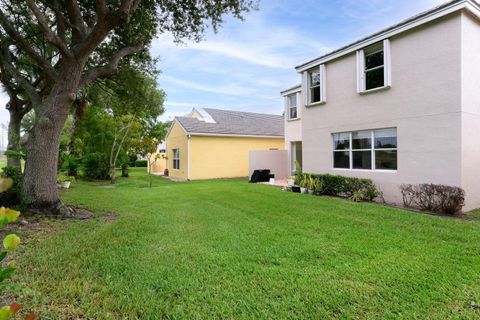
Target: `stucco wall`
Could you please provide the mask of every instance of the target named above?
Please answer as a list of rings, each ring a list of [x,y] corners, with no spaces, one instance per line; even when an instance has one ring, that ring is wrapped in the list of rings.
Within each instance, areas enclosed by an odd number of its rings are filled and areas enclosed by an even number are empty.
[[[357,93],[355,53],[326,63],[327,93],[327,104],[310,108],[304,108],[302,117],[303,167],[305,172],[328,173],[362,177],[373,179],[383,192],[387,201],[401,203],[401,197],[398,187],[403,183],[439,183],[458,186],[462,185],[461,166],[461,29],[462,22],[461,15],[458,13],[391,38],[392,89],[363,95]],[[339,132],[382,128],[397,127],[398,143],[398,170],[394,172],[385,172],[338,170],[333,169],[332,143],[332,133]]]
[[[290,174],[287,160],[288,152],[287,150],[270,150],[266,151],[250,151],[249,156],[249,176],[250,178],[255,170],[269,169],[271,173],[275,175],[275,179],[283,179],[287,178]]]
[[[190,179],[194,180],[203,179],[229,178],[238,177],[247,177],[249,173],[249,152],[255,150],[284,149],[284,139],[232,137],[196,136],[192,136],[190,142]]]
[[[167,167],[169,170],[169,176],[180,179],[188,179],[188,140],[185,132],[181,126],[176,122],[174,122],[171,129],[166,141],[167,147],[166,154],[167,158]],[[173,149],[180,149],[180,170],[173,169]]]
[[[156,153],[152,155],[151,156],[149,162],[148,160],[148,165],[149,167],[151,162],[152,164],[151,172],[154,173],[159,173],[163,174],[165,169],[167,165],[166,154],[164,153]]]
[[[462,17],[462,119],[462,185],[466,192],[466,209],[480,208],[480,59],[480,23],[469,14],[464,13]]]
[[[287,102],[286,95],[284,96],[285,116],[285,148],[288,153],[287,159],[287,163],[289,170],[289,174],[291,173],[292,163],[292,149],[291,142],[298,142],[302,141],[302,119],[303,109],[302,105],[304,100],[300,88],[295,92],[299,95],[298,98],[298,104],[297,111],[298,119],[294,120],[287,119],[289,112]]]

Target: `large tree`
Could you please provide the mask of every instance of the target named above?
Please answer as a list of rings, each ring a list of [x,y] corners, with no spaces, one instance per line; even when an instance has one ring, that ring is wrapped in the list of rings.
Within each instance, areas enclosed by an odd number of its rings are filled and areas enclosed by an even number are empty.
[[[2,52],[0,58],[8,71],[23,90],[36,115],[34,124],[27,143],[27,157],[23,190],[26,204],[34,208],[52,210],[58,209],[60,202],[56,185],[57,161],[60,135],[72,104],[76,99],[79,91],[97,79],[106,78],[116,73],[120,61],[125,58],[142,60],[142,56],[148,55],[148,45],[157,33],[171,32],[177,40],[186,39],[201,40],[204,31],[211,24],[215,30],[221,23],[223,15],[229,13],[238,18],[242,18],[242,13],[256,6],[255,0],[83,0],[1,0],[0,5],[0,40]],[[28,57],[33,65],[39,68],[38,77],[34,80],[14,67],[19,55]],[[31,28],[33,22],[37,28]]]

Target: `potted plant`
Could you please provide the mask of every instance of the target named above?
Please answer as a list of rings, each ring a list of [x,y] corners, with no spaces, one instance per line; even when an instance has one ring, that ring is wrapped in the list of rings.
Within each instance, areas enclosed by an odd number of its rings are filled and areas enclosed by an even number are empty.
[[[57,184],[58,184],[60,188],[67,189],[69,189],[71,184],[71,183],[75,181],[75,177],[71,176],[68,176],[64,174],[59,174],[57,178]]]
[[[312,176],[308,176],[307,181],[307,187],[308,193],[309,195],[313,195],[315,191],[315,180]]]
[[[308,179],[307,175],[302,175],[300,182],[300,189],[302,194],[306,194],[307,193],[307,189]]]

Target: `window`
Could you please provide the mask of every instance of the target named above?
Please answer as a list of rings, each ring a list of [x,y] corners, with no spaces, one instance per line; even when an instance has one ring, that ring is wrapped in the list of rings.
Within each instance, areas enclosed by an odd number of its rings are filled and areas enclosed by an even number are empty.
[[[180,150],[178,149],[173,149],[173,169],[178,170],[180,169]]]
[[[374,131],[374,138],[375,160],[375,168],[381,170],[397,170],[397,132],[396,128],[391,128],[389,129],[382,129]]]
[[[397,128],[382,129],[359,131],[343,133],[337,133],[333,134],[333,166],[337,169],[377,170],[397,170]]]
[[[358,92],[361,93],[374,89],[387,87],[391,86],[390,63],[390,44],[388,39],[382,42],[357,52],[357,62]]]
[[[287,95],[287,101],[288,113],[289,119],[296,119],[298,118],[297,103],[297,94]]]
[[[314,103],[322,101],[321,100],[321,90],[320,86],[321,82],[320,77],[320,70],[317,70],[309,72],[309,76],[310,96],[310,103]]]
[[[306,96],[307,100],[305,105],[309,105],[326,102],[326,82],[325,65],[321,65],[305,73],[304,83],[306,83],[307,90],[308,94]]]

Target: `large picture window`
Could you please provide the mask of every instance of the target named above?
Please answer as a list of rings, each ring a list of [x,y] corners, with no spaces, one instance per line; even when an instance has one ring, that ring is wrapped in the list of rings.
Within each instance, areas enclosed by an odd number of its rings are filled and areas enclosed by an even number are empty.
[[[178,149],[173,149],[173,169],[178,170],[180,169],[180,150]]]
[[[357,66],[358,88],[358,92],[361,93],[380,88],[382,88],[391,86],[390,63],[390,45],[389,40],[385,40],[382,42],[357,52]]]
[[[339,169],[374,170],[397,170],[397,128],[358,131],[333,134],[333,162],[334,168]]]

